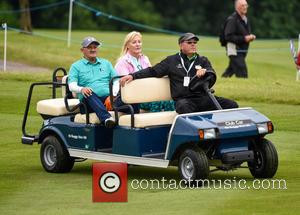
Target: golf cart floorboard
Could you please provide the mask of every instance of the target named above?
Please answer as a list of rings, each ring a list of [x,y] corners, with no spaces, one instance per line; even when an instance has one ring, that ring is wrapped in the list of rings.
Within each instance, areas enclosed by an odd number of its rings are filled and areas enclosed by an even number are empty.
[[[103,152],[108,153],[112,153],[112,148],[106,148],[104,149],[98,149],[97,152]]]
[[[141,157],[147,158],[162,159],[164,159],[165,153],[154,153],[152,154],[145,154]],[[112,148],[106,148],[104,149],[98,149],[97,152],[112,153]]]
[[[146,154],[141,157],[149,158],[162,159],[164,159],[165,153],[156,153],[152,154]]]

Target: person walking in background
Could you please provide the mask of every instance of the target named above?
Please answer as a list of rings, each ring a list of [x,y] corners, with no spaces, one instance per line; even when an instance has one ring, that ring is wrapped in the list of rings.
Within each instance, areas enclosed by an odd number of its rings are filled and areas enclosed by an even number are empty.
[[[245,59],[249,48],[249,43],[255,40],[256,36],[253,34],[251,34],[251,29],[249,21],[246,15],[249,6],[246,0],[235,0],[235,12],[228,17],[225,24],[225,30],[224,28],[225,39],[227,42],[226,47],[227,55],[229,58],[229,65],[225,71],[222,75],[222,77],[230,77],[235,74],[239,78],[248,78],[248,74],[247,67]]]
[[[115,66],[115,69],[119,75],[125,75],[132,74],[142,69],[149,68],[151,64],[148,57],[142,54],[142,37],[141,33],[136,31],[132,31],[126,35],[122,48],[120,56]],[[158,112],[163,110],[166,111],[172,111],[175,109],[174,105],[174,101],[161,101],[157,102],[144,103],[140,104],[140,108],[152,112]]]

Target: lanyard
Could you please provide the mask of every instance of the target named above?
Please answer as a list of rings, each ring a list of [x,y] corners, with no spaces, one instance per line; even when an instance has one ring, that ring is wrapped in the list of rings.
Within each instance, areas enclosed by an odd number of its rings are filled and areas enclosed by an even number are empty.
[[[181,61],[181,63],[187,74],[188,77],[188,74],[194,64],[195,60],[191,63],[188,70],[186,68],[184,64],[184,61],[180,54],[179,54]]]
[[[131,63],[132,63],[135,69],[135,71],[141,71],[139,70],[143,69],[137,58],[133,57],[134,56],[130,56]]]

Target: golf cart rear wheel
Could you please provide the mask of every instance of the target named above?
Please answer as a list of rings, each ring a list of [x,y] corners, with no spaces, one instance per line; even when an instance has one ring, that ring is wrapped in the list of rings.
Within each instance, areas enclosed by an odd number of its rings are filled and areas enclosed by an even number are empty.
[[[209,166],[207,157],[205,153],[202,149],[196,148],[192,148],[190,149],[186,149],[180,156],[178,166],[179,173],[182,179],[186,180],[187,181],[196,182],[196,180],[201,179],[205,179],[208,177],[209,173]]]
[[[248,162],[248,166],[251,173],[255,178],[272,178],[275,174],[277,170],[278,166],[278,157],[277,152],[272,142],[266,139],[262,139],[261,142],[256,145],[257,150],[254,150],[254,161]]]
[[[44,169],[48,172],[58,173],[69,172],[73,168],[74,164],[74,158],[70,157],[69,153],[55,136],[48,136],[43,140],[40,151],[40,158]]]

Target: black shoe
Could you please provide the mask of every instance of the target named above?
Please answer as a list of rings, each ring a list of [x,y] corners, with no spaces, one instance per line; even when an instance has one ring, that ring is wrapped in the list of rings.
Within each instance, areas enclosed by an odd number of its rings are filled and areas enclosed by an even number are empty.
[[[223,73],[221,77],[224,78],[230,78],[230,75]]]
[[[104,123],[105,127],[110,128],[112,128],[116,126],[115,120],[111,117],[107,119],[106,119]]]

